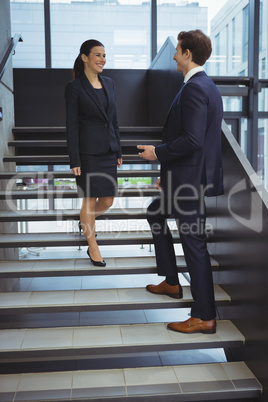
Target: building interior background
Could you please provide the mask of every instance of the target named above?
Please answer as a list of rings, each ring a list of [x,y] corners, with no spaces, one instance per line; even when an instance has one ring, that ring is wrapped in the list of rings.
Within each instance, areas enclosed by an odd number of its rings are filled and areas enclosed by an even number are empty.
[[[129,1],[97,0],[91,1],[71,0],[50,0],[50,57],[47,61],[44,10],[44,0],[28,1],[10,0],[12,34],[21,33],[24,43],[17,46],[15,57],[13,57],[13,68],[34,68],[71,69],[81,43],[89,38],[96,38],[106,45],[107,61],[105,69],[147,69],[152,62],[151,19],[151,1]],[[212,41],[213,50],[212,55],[205,66],[207,74],[212,77],[249,77],[249,62],[251,58],[249,54],[249,0],[230,1],[221,0],[217,2],[211,1],[166,1],[157,1],[156,44],[157,53],[168,37],[172,37],[175,43],[179,31],[199,28],[209,35]],[[268,92],[265,84],[258,89],[258,135],[254,134],[254,152],[247,116],[247,107],[244,96],[238,94],[223,96],[225,119],[242,150],[249,159],[262,182],[265,189],[268,190],[268,141],[267,137],[268,111]],[[268,3],[260,0],[258,80],[267,80],[268,46],[268,33],[265,21],[268,14]],[[54,166],[54,169],[65,169],[67,166]],[[35,229],[36,223],[31,223],[32,229]],[[122,178],[119,184],[124,184]],[[64,225],[61,230],[67,230]],[[74,180],[70,185],[75,186]],[[175,68],[175,61],[171,68]],[[48,167],[42,166],[42,170]],[[25,166],[20,168],[25,170]]]
[[[144,348],[142,358],[134,354],[80,358],[66,361],[60,357],[56,363],[50,357],[39,357],[17,359],[14,351],[1,350],[1,339],[8,344],[9,330],[18,331],[35,328],[47,330],[54,327],[75,327],[121,324],[161,324],[176,317],[187,318],[190,310],[188,305],[178,308],[124,311],[88,311],[84,304],[79,312],[66,310],[63,301],[56,301],[54,316],[52,307],[38,306],[36,312],[25,305],[23,313],[14,301],[14,294],[49,292],[52,305],[57,292],[106,290],[144,287],[148,281],[160,282],[151,266],[155,248],[147,238],[148,225],[143,213],[152,199],[151,189],[157,178],[159,165],[132,162],[132,156],[121,165],[118,183],[122,192],[137,189],[146,196],[117,197],[106,219],[95,221],[103,257],[114,264],[115,274],[84,273],[88,264],[78,224],[78,214],[73,218],[62,217],[65,211],[79,211],[82,200],[72,196],[50,198],[41,196],[13,199],[5,198],[6,183],[1,184],[0,245],[0,401],[50,400],[83,398],[95,391],[95,396],[85,400],[99,400],[96,395],[116,401],[117,391],[106,376],[110,369],[147,367],[147,363],[155,366],[192,365],[194,385],[191,391],[200,393],[201,401],[209,396],[201,391],[214,375],[212,367],[201,373],[199,365],[237,363],[239,375],[231,380],[231,365],[229,373],[233,389],[242,393],[235,396],[228,394],[230,384],[215,371],[213,386],[207,384],[210,400],[268,401],[267,294],[268,172],[268,12],[268,0],[6,0],[0,3],[0,23],[9,14],[11,38],[21,37],[13,51],[10,64],[0,82],[1,119],[0,123],[1,173],[15,169],[18,175],[15,182],[16,191],[59,191],[71,194],[76,191],[76,181],[71,175],[63,176],[71,168],[56,148],[54,153],[62,163],[23,163],[23,148],[10,151],[26,125],[33,133],[36,127],[50,127],[50,139],[64,140],[64,86],[71,78],[71,71],[81,43],[92,37],[104,43],[107,59],[103,74],[115,78],[119,109],[119,124],[122,128],[122,139],[136,140],[135,126],[149,126],[153,120],[158,141],[163,116],[182,79],[172,59],[178,32],[199,28],[211,38],[213,51],[204,68],[220,89],[224,105],[223,143],[227,192],[225,198],[208,204],[209,220],[216,228],[215,240],[209,247],[215,262],[213,275],[217,286],[229,295],[233,303],[226,299],[219,301],[218,318],[224,320],[231,319],[245,337],[230,341],[230,347],[212,346],[203,350],[164,350],[156,355],[150,352],[150,345]],[[148,379],[155,378],[149,370],[142,383],[142,374],[133,390],[125,375],[124,388],[133,396],[133,402],[151,397]],[[95,370],[107,373],[94,376],[89,390],[81,392],[80,385],[74,389],[75,377]],[[55,211],[59,215],[57,219],[23,219],[32,211],[39,213]],[[130,233],[144,234],[145,241],[121,241],[114,233],[126,235]],[[59,373],[72,371],[72,381],[59,390]],[[15,240],[6,240],[4,234],[30,236],[31,245]],[[155,402],[163,390],[163,401],[176,401],[176,393],[166,396],[166,389],[160,387]],[[189,276],[182,267],[179,275],[183,286],[189,286]],[[182,246],[177,242],[175,247],[180,265],[183,258]],[[127,260],[135,274],[121,275]],[[57,242],[64,235],[73,236],[70,245]],[[20,219],[7,218],[6,209],[14,210]],[[43,173],[44,178],[30,178],[32,171]],[[140,137],[148,141],[150,132],[140,130]],[[47,245],[38,244],[38,234],[44,235]],[[137,111],[123,116],[136,101]],[[137,275],[137,258],[145,275]],[[231,199],[231,193],[238,183],[240,187]],[[175,231],[177,225],[171,220],[168,225]],[[180,386],[180,393],[187,393],[187,387]],[[75,267],[81,275],[69,274]],[[41,376],[31,378],[32,370]],[[14,333],[14,339],[19,339],[21,332]],[[49,380],[54,391],[49,395]],[[8,314],[7,305],[16,312]],[[244,368],[244,360],[253,373]],[[50,236],[58,245],[51,246]],[[9,35],[7,27],[1,36]],[[29,270],[39,272],[31,277]],[[192,373],[187,372],[187,385]],[[53,116],[45,114],[53,108]],[[167,374],[161,372],[156,381]],[[126,100],[132,90],[131,102]],[[228,392],[216,394],[222,388]],[[168,96],[160,99],[165,90]],[[26,133],[26,140],[33,138]],[[115,237],[109,244],[111,234]]]

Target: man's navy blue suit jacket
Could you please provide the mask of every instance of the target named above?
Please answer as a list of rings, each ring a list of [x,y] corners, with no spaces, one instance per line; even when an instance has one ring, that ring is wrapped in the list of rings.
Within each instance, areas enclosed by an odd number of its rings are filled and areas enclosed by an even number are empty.
[[[155,149],[156,154],[161,164],[161,186],[166,197],[187,196],[191,197],[195,195],[201,196],[206,188],[205,195],[210,196],[215,196],[223,193],[223,182],[221,136],[221,126],[223,114],[222,101],[221,96],[216,86],[211,79],[207,76],[205,72],[198,72],[190,78],[177,94],[171,106],[163,128],[162,139],[162,145],[157,146]]]

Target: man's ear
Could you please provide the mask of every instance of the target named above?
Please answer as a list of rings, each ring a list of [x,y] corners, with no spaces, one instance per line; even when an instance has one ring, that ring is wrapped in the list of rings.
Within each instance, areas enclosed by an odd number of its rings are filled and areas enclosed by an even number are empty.
[[[192,54],[190,50],[188,49],[186,49],[185,53],[187,58],[191,58],[192,60]]]

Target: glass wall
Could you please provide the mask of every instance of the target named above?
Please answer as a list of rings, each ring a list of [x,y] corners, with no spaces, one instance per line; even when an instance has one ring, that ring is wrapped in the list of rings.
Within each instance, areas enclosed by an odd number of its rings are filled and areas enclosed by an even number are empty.
[[[105,44],[107,55],[107,68],[147,69],[151,62],[151,6],[150,1],[140,0],[50,0],[52,68],[70,68],[79,50],[80,45],[83,41],[93,37],[100,40]],[[239,76],[248,74],[248,40],[249,0],[201,0],[197,1],[191,0],[186,1],[178,0],[157,0],[157,51],[161,48],[168,36],[173,36],[175,40],[180,31],[198,28],[210,35],[213,46],[213,53],[207,64],[207,71],[210,76]],[[44,1],[45,0],[11,0],[12,33],[21,33],[25,42],[16,48],[16,56],[13,60],[15,67],[45,67]],[[263,76],[268,79],[267,52],[267,26],[264,22],[268,16],[268,2],[261,0],[260,31],[260,67]]]
[[[98,0],[50,0],[51,42],[52,68],[71,68],[78,53],[81,42],[91,38],[99,39],[105,45],[107,56],[106,68],[147,69],[151,61],[150,36],[150,2],[145,2],[138,0],[134,2],[130,1]],[[11,0],[11,11],[12,33],[21,33],[23,37],[23,44],[17,47],[16,56],[13,60],[13,66],[26,68],[45,67],[45,59],[44,8],[44,0]]]
[[[199,28],[211,37],[213,49],[212,55],[206,64],[206,70],[209,76],[248,76],[249,26],[250,11],[249,0],[156,0],[156,12],[157,22],[155,31],[151,29],[152,12],[151,1],[147,0],[50,0],[51,42],[52,68],[71,68],[83,41],[93,37],[103,42],[106,48],[107,58],[106,68],[147,69],[151,63],[151,46],[152,38],[156,39],[158,51],[170,35],[176,40],[179,31]],[[16,55],[13,59],[13,66],[27,68],[45,68],[44,0],[11,0],[12,34],[21,33],[24,41],[16,47]],[[259,119],[258,166],[254,166],[268,187],[266,178],[268,175],[266,158],[268,153],[267,146],[268,90],[264,82],[258,97],[258,103]],[[247,122],[246,114],[248,110],[240,98],[223,98],[225,111],[229,117],[233,112],[235,122],[240,121],[235,134],[245,154],[252,151],[247,149],[252,134],[247,131],[252,125]],[[259,61],[259,79],[268,79],[268,13],[268,1],[260,0]]]
[[[52,68],[71,68],[79,50],[80,45],[83,41],[93,37],[104,43],[107,55],[107,61],[106,68],[147,69],[151,62],[151,2],[143,0],[50,0],[51,42]],[[186,1],[178,0],[157,0],[157,32],[152,33],[157,37],[157,51],[161,48],[168,36],[173,36],[175,40],[180,31],[198,28],[210,35],[212,20],[225,4],[227,0],[201,0],[197,1],[191,0]],[[18,48],[16,57],[13,61],[15,67],[29,68],[34,67],[45,68],[45,57],[44,8],[44,0],[11,0],[12,33],[21,33],[24,39],[23,44]],[[225,50],[223,55],[222,45],[227,42],[221,33],[221,45],[211,59],[210,63],[217,65],[218,74],[225,74],[225,70],[218,67],[216,61],[225,59]]]
[[[266,189],[268,189],[268,177],[267,173],[268,163],[268,153],[267,155],[268,147],[267,135],[268,125],[268,119],[259,119],[258,124],[258,147],[257,162],[258,160],[257,171],[258,175],[263,182]]]
[[[213,47],[215,51],[209,65],[210,67],[209,72],[211,75],[232,76],[248,75],[248,43],[249,21],[249,1],[245,0],[235,1],[229,0],[219,11],[211,21],[211,30],[210,35]]]
[[[45,44],[44,21],[44,0],[35,0],[34,2],[29,0],[21,1],[15,0],[11,0],[11,12],[12,34],[18,33],[22,35],[23,39],[23,44],[18,45],[16,48],[16,57],[13,57],[13,66],[15,67],[44,68],[46,67],[45,56]]]
[[[186,2],[170,0],[157,0],[157,51],[159,51],[161,47],[169,36],[173,36],[176,40],[179,32],[197,28],[208,34],[208,6],[205,7],[200,5],[200,2]]]
[[[268,2],[266,1],[261,0],[260,3],[260,22],[259,43],[259,73],[261,78],[268,78],[268,28],[267,24],[268,12]]]
[[[70,68],[78,54],[81,43],[86,40],[92,38],[99,40],[104,44],[107,56],[106,68],[146,69],[150,63],[150,3],[138,1],[136,5],[130,4],[121,4],[116,1],[67,1],[51,0],[50,12],[51,18],[52,68]]]

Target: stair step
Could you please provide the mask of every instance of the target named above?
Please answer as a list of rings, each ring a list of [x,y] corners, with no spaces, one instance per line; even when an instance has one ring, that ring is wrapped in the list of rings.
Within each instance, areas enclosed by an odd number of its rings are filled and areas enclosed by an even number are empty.
[[[60,178],[75,178],[71,170],[67,170],[65,171],[21,171],[17,172],[13,171],[7,172],[0,172],[0,179],[8,180],[12,178],[17,179],[44,179],[49,178],[47,179]],[[117,172],[118,177],[159,177],[161,171],[153,169],[151,170],[148,169],[144,170],[127,170],[119,169]]]
[[[52,221],[75,220],[80,220],[80,210],[69,210],[67,209],[63,210],[57,209],[59,210],[25,210],[7,211],[0,213],[0,222],[4,222],[45,221]],[[96,217],[96,220],[108,220],[137,219],[146,219],[146,210],[137,208],[115,208],[100,216]],[[208,219],[214,211],[209,211],[207,215]]]
[[[11,155],[9,156],[5,156],[3,159],[4,162],[14,162],[18,164],[46,164],[50,163],[57,164],[69,164],[69,155]],[[129,162],[133,163],[135,162],[141,164],[152,163],[139,157],[138,154],[123,154],[122,158],[123,158],[124,163]],[[160,164],[156,159],[153,164]]]
[[[63,140],[38,140],[35,139],[31,140],[16,140],[10,141],[8,142],[8,146],[17,147],[15,148],[34,147],[66,147],[67,145],[66,140],[62,139]]]
[[[71,220],[80,220],[80,210],[71,210],[65,209],[63,210],[28,210],[6,211],[0,213],[0,222],[11,222],[34,221],[48,221]],[[104,214],[96,218],[97,220],[112,219],[116,220],[121,219],[146,219],[146,209],[140,208],[113,208],[108,211]]]
[[[7,145],[18,148],[31,147],[37,148],[38,147],[66,147],[67,143],[65,139],[59,140],[38,140],[35,139],[31,140],[19,140],[9,141]],[[136,147],[138,145],[154,145],[154,146],[158,145],[162,143],[161,139],[157,139],[153,138],[150,140],[150,144],[148,139],[123,139],[125,138],[121,139],[121,147],[130,146]]]
[[[116,325],[77,327],[30,329],[5,329],[0,331],[0,363],[16,361],[51,360],[64,360],[69,357],[77,359],[83,359],[87,356],[105,355],[110,354],[154,352],[177,350],[238,347],[242,347],[245,342],[245,338],[232,322],[227,320],[217,321],[217,334],[184,334],[168,330],[164,323],[148,324]]]
[[[70,246],[86,246],[87,242],[84,236],[77,233],[24,233],[20,234],[0,234],[0,248],[11,247],[47,247]],[[98,245],[114,245],[145,244],[152,244],[152,238],[151,231],[139,233],[140,232],[134,232],[113,231],[112,233],[98,232]],[[176,243],[180,243],[180,239],[177,231],[172,231],[175,244]]]
[[[68,290],[46,291],[10,292],[4,292],[0,293],[0,314],[18,314],[41,313],[75,312],[104,311],[110,311],[160,309],[168,308],[191,307],[194,302],[191,295],[190,286],[183,286],[183,299],[176,299],[163,295],[156,295],[149,292],[144,288],[95,289],[85,290]],[[218,306],[229,305],[231,300],[227,293],[219,286],[215,285],[214,289],[216,302]]]
[[[50,132],[55,133],[66,133],[66,127],[62,126],[63,127],[56,126],[58,127],[50,127],[52,126],[46,127],[28,127],[22,126],[24,127],[15,126],[17,127],[13,127],[12,131],[14,135],[15,134],[22,135],[26,133],[27,134],[46,133]]]
[[[0,263],[0,278],[17,277],[40,277],[69,276],[114,275],[152,274],[157,272],[156,267],[156,262],[154,257],[143,257],[127,257],[105,258],[106,263],[106,267],[96,267],[91,263],[90,263],[88,258],[71,259],[41,260],[30,260],[2,261]],[[185,272],[186,268],[185,260],[183,256],[176,256],[177,262],[178,272]],[[219,264],[211,257],[210,257],[213,270],[218,270]]]
[[[66,127],[52,127],[48,126],[50,127],[14,127],[12,130],[13,133],[17,135],[31,134],[54,133],[66,133]],[[141,134],[148,133],[161,133],[162,131],[162,127],[156,126],[120,126],[119,129],[120,133],[143,133]]]
[[[24,190],[12,190],[0,191],[0,200],[9,199],[37,199],[54,198],[58,199],[67,198],[78,198],[77,190],[50,190],[41,188],[37,189],[28,188]],[[157,190],[151,186],[147,187],[119,188],[118,192],[117,197],[150,197],[155,196],[159,194],[159,190]]]
[[[4,162],[15,162],[18,164],[46,164],[50,163],[59,164],[63,163],[65,164],[69,164],[69,159],[68,155],[28,155],[22,156],[13,155],[9,156],[5,156],[3,159]]]
[[[45,401],[49,400],[58,401],[74,400],[78,401],[85,400],[114,402],[125,401],[159,402],[163,401],[168,402],[223,400],[251,400],[260,397],[262,393],[262,387],[254,375],[244,362],[226,362],[197,365],[179,365],[141,368],[130,368],[106,370],[88,370],[57,372],[49,372],[29,374],[18,374],[0,375],[0,400],[7,401]]]

